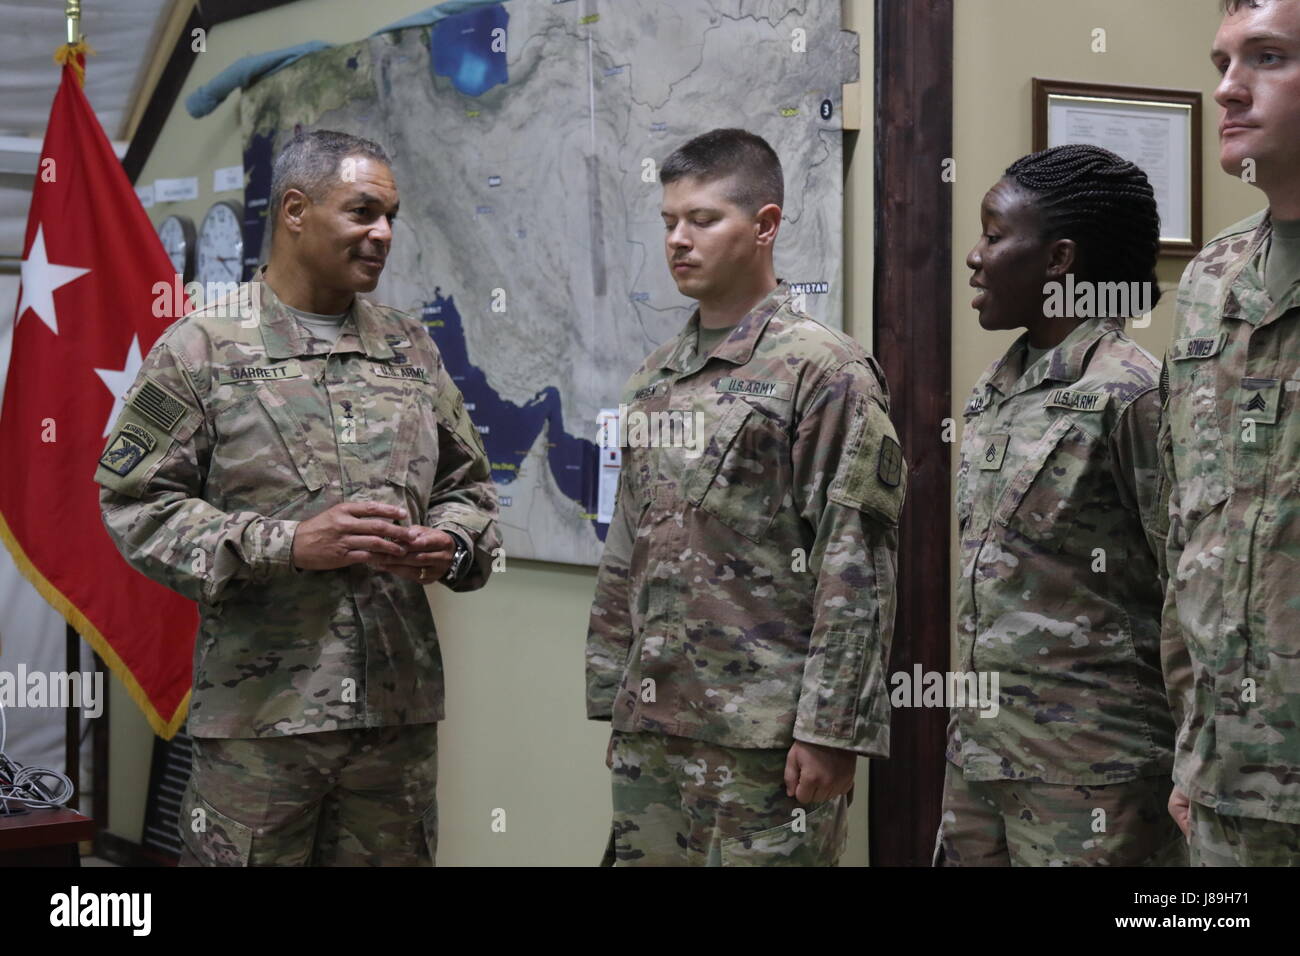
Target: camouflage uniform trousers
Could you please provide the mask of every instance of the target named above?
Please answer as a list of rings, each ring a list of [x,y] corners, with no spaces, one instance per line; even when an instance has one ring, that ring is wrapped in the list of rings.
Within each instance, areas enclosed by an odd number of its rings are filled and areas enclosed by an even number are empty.
[[[613,732],[613,826],[604,866],[834,866],[842,853],[847,835],[847,802],[844,796],[806,807],[786,795],[783,777],[788,749],[739,749],[673,735]]]
[[[1204,867],[1219,866],[1288,867],[1300,866],[1300,825],[1260,818],[1225,815],[1192,801],[1190,811],[1190,829],[1189,842],[1191,865]]]
[[[934,857],[935,866],[1187,866],[1187,844],[1166,806],[1173,781],[1165,774],[1108,785],[1067,785],[1013,781],[967,781],[960,767],[947,762],[941,819]],[[1104,830],[1096,832],[1097,821],[1104,821]]]
[[[182,801],[180,832],[186,848],[180,865],[231,866],[433,866],[437,841],[436,779],[437,723],[331,731],[256,739],[193,738],[192,776]]]

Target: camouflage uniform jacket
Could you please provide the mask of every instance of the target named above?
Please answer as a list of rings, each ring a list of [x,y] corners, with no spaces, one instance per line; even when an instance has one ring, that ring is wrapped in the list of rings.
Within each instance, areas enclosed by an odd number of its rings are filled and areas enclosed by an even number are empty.
[[[189,728],[194,736],[244,738],[437,721],[443,717],[443,669],[432,617],[422,585],[360,565],[331,571],[297,571],[290,553],[297,524],[343,501],[372,501],[407,507],[410,522],[457,532],[475,545],[473,566],[454,589],[471,590],[485,584],[497,538],[495,494],[481,441],[426,329],[406,314],[356,299],[336,345],[310,335],[262,281],[173,323],[151,350],[124,404],[96,473],[105,525],[120,551],[141,572],[199,603],[201,622],[196,642]]]
[[[1272,231],[1262,212],[1238,224],[1211,241],[1185,271],[1179,291],[1175,334],[1165,361],[1167,399],[1160,437],[1163,469],[1169,493],[1167,566],[1170,578],[1163,619],[1167,678],[1180,724],[1173,778],[1191,799],[1225,814],[1300,823],[1300,349],[1300,281],[1295,281],[1281,302],[1270,301],[1257,261]]]
[[[1167,772],[1172,764],[1173,725],[1161,677],[1157,456],[1159,400],[1156,360],[1124,334],[1121,320],[1100,318],[1082,321],[1063,342],[1022,375],[1027,334],[983,375],[966,407],[957,492],[961,571],[957,588],[957,671],[997,674],[1001,707],[987,717],[975,706],[954,706],[946,755],[972,780],[1010,779],[1076,785],[1116,783]]]
[[[630,379],[623,399],[628,423],[618,498],[598,575],[586,649],[588,717],[609,720],[620,731],[647,731],[744,748],[788,747],[796,739],[878,757],[888,754],[889,700],[884,678],[895,610],[897,522],[904,495],[906,470],[890,419],[883,371],[857,343],[792,310],[788,286],[779,283],[702,362],[696,355],[698,311],[679,336],[654,352]],[[639,447],[635,417],[671,411],[698,415],[704,441],[693,458],[684,447]]]

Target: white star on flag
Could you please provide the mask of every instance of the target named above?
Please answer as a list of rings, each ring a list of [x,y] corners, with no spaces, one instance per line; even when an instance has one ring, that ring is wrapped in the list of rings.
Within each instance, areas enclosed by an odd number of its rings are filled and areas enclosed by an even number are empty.
[[[95,369],[105,385],[114,396],[114,404],[103,431],[103,437],[108,436],[112,425],[117,419],[124,406],[124,396],[134,382],[142,365],[141,351],[137,335],[132,339],[123,371]]]
[[[38,231],[26,258],[21,263],[22,296],[17,313],[17,321],[21,321],[23,315],[28,307],[57,335],[58,331],[53,292],[57,289],[92,271],[86,268],[52,264],[48,259],[42,226],[38,226]]]

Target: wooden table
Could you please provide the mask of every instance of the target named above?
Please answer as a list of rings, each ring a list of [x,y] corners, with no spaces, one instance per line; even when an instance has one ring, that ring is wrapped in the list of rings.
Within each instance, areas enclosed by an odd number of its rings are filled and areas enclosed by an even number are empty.
[[[16,815],[0,815],[0,866],[80,866],[78,841],[94,839],[95,825],[92,819],[65,808],[43,808]]]

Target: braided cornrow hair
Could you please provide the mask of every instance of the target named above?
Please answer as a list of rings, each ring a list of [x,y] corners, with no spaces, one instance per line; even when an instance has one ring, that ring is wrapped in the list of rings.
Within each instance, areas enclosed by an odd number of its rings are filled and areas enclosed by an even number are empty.
[[[1083,260],[1075,278],[1096,282],[1150,282],[1150,307],[1161,297],[1154,269],[1159,255],[1160,221],[1154,192],[1143,169],[1107,150],[1093,145],[1073,144],[1054,147],[1018,159],[1003,175],[1034,195],[1043,222],[1045,240],[1070,239],[1076,243]]]

